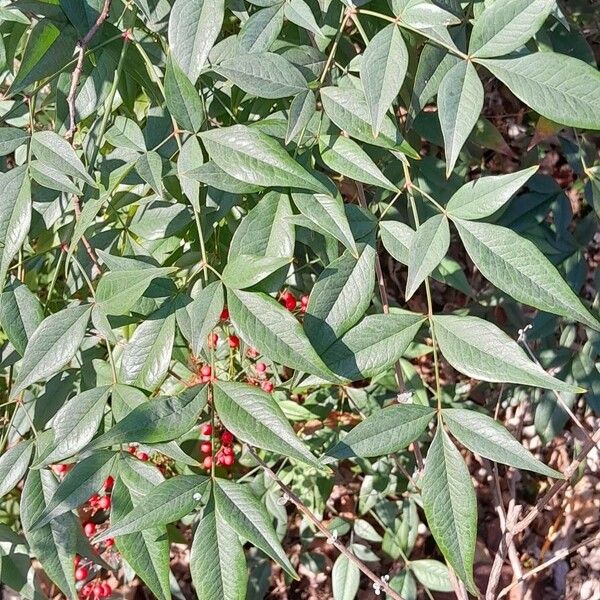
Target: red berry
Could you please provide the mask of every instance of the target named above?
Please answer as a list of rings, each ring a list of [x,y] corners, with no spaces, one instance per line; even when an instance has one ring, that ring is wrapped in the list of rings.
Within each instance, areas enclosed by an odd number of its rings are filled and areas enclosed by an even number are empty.
[[[107,538],[104,543],[105,543],[106,548],[109,548],[113,546],[115,542],[114,539],[115,538]]]
[[[255,348],[252,347],[247,350],[247,356],[250,358],[255,358],[259,356],[259,351]]]
[[[220,315],[220,319],[223,320],[228,320],[229,318],[229,312],[227,307],[225,306],[222,310]]]
[[[103,583],[102,582],[101,587],[100,597],[105,598],[109,597],[112,593],[112,587],[107,583]]]
[[[211,454],[212,452],[212,444],[209,442],[202,442],[200,446],[200,449],[203,454]]]
[[[303,307],[305,307],[308,305],[309,301],[309,296],[307,295],[303,295],[300,300]]]
[[[66,474],[69,469],[69,465],[65,464],[60,464],[56,465],[56,470],[58,474]]]
[[[240,344],[240,342],[239,338],[235,335],[231,335],[228,339],[228,343],[231,348],[238,348]]]
[[[203,365],[200,371],[201,375],[206,376],[210,376],[212,373],[212,369],[210,365]]]
[[[297,301],[296,301],[295,297],[292,296],[285,299],[285,308],[291,311],[295,310],[297,305]]]
[[[262,373],[266,372],[267,368],[267,365],[264,363],[260,362],[256,364],[256,368],[257,372]]]
[[[86,522],[84,526],[84,530],[85,534],[89,537],[93,536],[96,532],[96,525],[92,522]]]
[[[133,455],[135,455],[137,450],[135,445],[129,445],[128,450],[129,453]]]
[[[103,488],[104,486],[105,491],[109,491],[113,488],[114,484],[114,479],[113,477],[109,475],[105,481],[104,484]]]
[[[88,576],[89,572],[87,568],[85,567],[80,567],[76,569],[75,573],[75,577],[76,581],[81,581],[85,580]]]
[[[273,383],[270,381],[263,381],[261,384],[261,389],[267,393],[271,393],[273,391],[274,387]]]
[[[224,431],[222,435],[221,436],[221,441],[223,445],[228,446],[232,444],[234,440],[234,437],[232,433],[228,431]]]
[[[106,510],[110,508],[111,506],[111,500],[109,496],[104,496],[99,499],[98,505],[102,510]]]
[[[221,448],[221,453],[225,456],[234,454],[234,452],[233,448],[226,446]]]
[[[212,426],[210,423],[206,423],[201,426],[200,431],[202,435],[208,436],[212,434]]]
[[[93,593],[94,585],[91,581],[85,585],[83,587],[81,591],[82,595],[85,597],[89,596]]]
[[[98,583],[94,585],[93,590],[93,594],[98,598],[102,597],[103,588],[102,584]]]
[[[204,458],[203,463],[204,468],[209,469],[212,467],[212,461],[213,463],[212,456],[209,455]]]
[[[145,452],[142,451],[137,454],[138,459],[145,462],[149,460],[149,454]]]
[[[203,383],[208,383],[213,379],[211,375],[202,375],[200,379],[200,382]]]
[[[99,495],[98,494],[94,494],[89,498],[88,502],[93,506],[97,505],[100,499]]]
[[[233,465],[235,460],[233,455],[223,455],[221,459],[222,464],[227,467],[229,467]]]
[[[218,334],[214,333],[210,333],[208,337],[208,347],[212,349],[216,348],[218,341]]]

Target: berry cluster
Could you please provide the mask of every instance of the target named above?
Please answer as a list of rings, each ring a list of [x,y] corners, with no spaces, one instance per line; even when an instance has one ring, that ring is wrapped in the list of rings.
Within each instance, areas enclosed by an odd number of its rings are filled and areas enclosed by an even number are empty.
[[[282,292],[280,296],[279,301],[285,308],[291,312],[295,311],[298,305],[298,301],[294,294],[289,290],[285,290],[287,291]],[[309,298],[306,294],[300,297],[300,311],[303,315],[306,312],[308,304]]]
[[[214,453],[213,443],[209,440],[200,442],[200,450],[205,456],[203,463],[204,468],[211,469],[214,461],[216,465],[228,468],[234,467],[235,459],[235,455],[233,447],[235,439],[233,434],[229,430],[224,430],[221,434],[220,439],[221,447]],[[213,437],[213,427],[209,422],[200,426],[200,431],[203,436]]]

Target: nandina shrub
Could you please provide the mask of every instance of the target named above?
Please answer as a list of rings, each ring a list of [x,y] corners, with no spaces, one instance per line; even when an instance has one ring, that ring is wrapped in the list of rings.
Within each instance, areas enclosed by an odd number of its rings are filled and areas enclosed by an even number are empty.
[[[591,49],[573,21],[551,0],[367,0],[354,3],[333,0],[16,0],[0,7],[2,86],[0,142],[0,313],[2,360],[0,581],[27,599],[119,596],[137,577],[153,597],[217,600],[276,597],[324,597],[342,600],[384,594],[395,599],[439,592],[496,596],[504,560],[519,564],[517,542],[534,519],[565,490],[600,437],[590,413],[600,407],[597,296],[587,268],[599,259],[592,243],[600,204],[600,168],[591,131],[600,129],[600,78]],[[477,534],[492,557],[485,577],[473,577]],[[482,516],[501,523],[495,541],[486,537]],[[563,454],[551,452],[559,438]]]

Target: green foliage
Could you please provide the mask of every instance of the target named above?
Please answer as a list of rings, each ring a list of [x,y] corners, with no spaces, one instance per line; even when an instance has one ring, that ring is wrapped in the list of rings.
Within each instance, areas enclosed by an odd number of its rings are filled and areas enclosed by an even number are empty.
[[[199,600],[266,598],[272,562],[279,564],[288,586],[306,570],[324,571],[323,554],[312,551],[324,532],[341,552],[332,561],[330,588],[333,600],[353,600],[366,583],[393,598],[416,599],[418,586],[445,593],[454,590],[451,569],[474,595],[473,567],[477,535],[477,498],[469,470],[471,454],[530,473],[532,489],[564,476],[532,453],[493,416],[498,390],[505,404],[531,400],[537,432],[545,442],[561,434],[568,417],[561,406],[583,398],[580,411],[600,411],[598,296],[589,284],[585,253],[600,216],[600,168],[587,131],[600,131],[600,74],[583,37],[550,0],[335,2],[330,0],[16,1],[0,7],[0,87],[0,343],[3,426],[0,442],[0,581],[28,600],[46,598],[34,574],[34,559],[67,598],[88,597],[112,567],[129,581],[137,575],[159,600],[181,596],[169,565],[171,543],[189,544],[192,585]],[[523,129],[535,135],[529,150],[509,145],[488,111],[488,94],[508,91],[524,104]],[[551,131],[581,185],[579,214],[544,165],[544,131]],[[336,517],[322,525],[337,471],[361,481],[354,522]],[[299,506],[305,522],[295,521],[293,563],[287,555],[288,500]],[[410,558],[418,535],[433,536],[431,556]],[[512,158],[510,169],[489,160],[490,151]],[[393,568],[389,578],[381,561],[374,576],[365,566],[384,558]]]

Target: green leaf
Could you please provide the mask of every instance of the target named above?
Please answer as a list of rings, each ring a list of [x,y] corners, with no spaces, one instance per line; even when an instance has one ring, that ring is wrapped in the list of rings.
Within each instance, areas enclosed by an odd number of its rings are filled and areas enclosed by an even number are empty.
[[[95,542],[98,543],[112,537],[116,537],[162,526],[175,522],[194,511],[200,504],[201,499],[209,484],[209,480],[205,476],[197,475],[178,475],[157,485],[145,495],[144,501],[140,503],[124,516],[95,538]]]
[[[318,24],[309,5],[303,0],[289,0],[284,3],[285,16],[289,21],[310,32],[318,37],[325,38],[325,37]]]
[[[241,254],[236,256],[228,262],[222,274],[223,283],[231,289],[242,289],[252,287],[292,261],[292,257],[262,256],[251,254]]]
[[[281,545],[272,524],[272,519],[268,514],[264,506],[252,492],[249,486],[221,479],[215,479],[213,488],[216,511],[238,535],[252,544],[276,561],[292,578],[297,578],[296,573]]]
[[[538,165],[517,172],[504,175],[481,177],[462,186],[451,198],[446,206],[448,213],[453,217],[470,220],[478,220],[492,215],[505,205],[538,170]]]
[[[323,360],[334,373],[346,380],[354,381],[372,377],[384,371],[401,358],[423,323],[424,319],[423,315],[407,313],[382,315],[369,315],[333,344],[329,348],[322,356]]]
[[[474,594],[476,589],[473,579],[473,566],[477,529],[477,502],[469,471],[459,452],[441,426],[438,426],[436,434],[427,454],[424,476],[422,482],[422,494],[423,505],[429,528],[437,544],[445,558],[470,591]]]
[[[21,129],[14,127],[0,127],[0,156],[5,156],[13,152],[25,143],[29,138],[29,134]]]
[[[438,93],[438,114],[443,135],[446,157],[446,174],[449,178],[458,158],[459,153],[474,127],[480,115],[484,100],[484,90],[475,68],[470,61],[462,61],[449,70],[441,82]]]
[[[30,385],[40,380],[49,378],[67,366],[75,355],[85,335],[91,309],[91,305],[81,305],[64,309],[44,319],[33,333],[26,348],[21,364],[10,398],[13,399]]]
[[[406,301],[410,299],[430,273],[438,266],[447,253],[450,242],[450,231],[447,216],[439,214],[432,217],[419,226],[413,237],[409,253],[407,282],[406,287]]]
[[[168,29],[168,40],[174,58],[184,72],[189,78],[192,84],[196,83],[210,51],[219,35],[222,26],[224,15],[224,0],[175,0],[170,13]]]
[[[135,163],[135,170],[139,175],[152,189],[158,196],[162,196],[162,160],[159,154],[153,151],[148,151],[141,155]]]
[[[245,92],[259,98],[275,99],[293,96],[307,90],[307,82],[299,70],[281,55],[268,52],[252,52],[254,53],[241,54],[228,59],[213,67],[214,71],[228,79]]]
[[[318,180],[292,159],[276,140],[261,132],[243,125],[230,126],[201,133],[201,139],[205,144],[211,158],[221,169],[234,178],[247,183],[260,186],[306,188],[317,192],[328,193],[328,189]]]
[[[349,249],[354,256],[358,256],[358,251],[344,208],[344,204],[342,198],[338,195],[311,194],[293,193],[292,198],[297,209],[316,226],[342,243],[345,247]]]
[[[17,352],[22,356],[30,338],[43,319],[43,310],[39,301],[26,285],[22,284],[18,279],[14,279],[0,292],[0,325]]]
[[[321,98],[325,112],[330,119],[341,129],[347,132],[350,136],[367,143],[389,149],[399,151],[414,159],[419,159],[420,155],[404,140],[390,116],[384,116],[378,136],[373,136],[371,121],[371,114],[365,96],[360,90],[335,87],[326,87],[321,89]]]
[[[197,357],[206,347],[209,334],[219,322],[220,316],[224,303],[224,296],[223,287],[220,282],[213,282],[201,291],[192,302],[186,308],[190,318],[191,332],[191,341],[190,339],[192,353]]]
[[[0,188],[2,192],[0,203],[0,248],[0,290],[1,292],[11,262],[19,251],[28,234],[31,220],[31,189],[26,166],[16,167],[5,173],[0,173]]]
[[[110,386],[101,386],[80,393],[72,397],[68,402],[63,405],[54,418],[52,424],[54,435],[54,441],[36,462],[37,466],[42,466],[59,462],[64,459],[73,456],[85,448],[93,438],[104,416],[104,410],[110,390]]]
[[[108,142],[117,148],[121,147],[140,152],[146,152],[146,145],[143,133],[136,122],[123,116],[117,115],[111,128],[106,132],[105,137]]]
[[[0,498],[2,498],[15,488],[18,483],[23,477],[27,471],[33,450],[33,445],[31,440],[22,440],[6,451],[4,451],[0,457]]]
[[[158,526],[138,532],[118,536],[115,540],[115,546],[125,560],[159,600],[169,600],[171,596],[169,580],[170,545],[165,526]],[[146,497],[164,480],[155,467],[141,461],[123,461],[119,469],[119,474],[112,493],[111,522],[118,522],[135,508],[146,503]]]
[[[178,396],[163,396],[148,401],[136,407],[107,431],[94,440],[88,445],[88,449],[95,449],[134,442],[143,443],[153,443],[169,441],[179,438],[190,431],[196,423],[200,413],[208,401],[208,391],[207,386],[195,386],[186,389]]]
[[[294,369],[314,374],[327,380],[336,380],[335,376],[330,372],[311,345],[302,327],[295,317],[275,300],[266,294],[239,290],[228,290],[227,298],[232,324],[244,341],[272,360]]]
[[[547,374],[542,367],[530,360],[521,347],[496,326],[482,319],[472,316],[434,315],[433,320],[435,335],[441,351],[448,362],[461,373],[483,381],[512,383],[534,386],[568,392],[578,391],[578,388],[563,382]]]
[[[249,184],[230,175],[222,169],[213,161],[208,162],[185,172],[185,176],[220,190],[233,194],[250,194],[260,191],[262,187]]]
[[[44,509],[31,524],[31,529],[38,529],[51,522],[61,515],[78,507],[83,504],[94,494],[101,490],[106,479],[115,469],[117,455],[110,451],[100,451],[92,454],[75,465],[67,474],[54,493]]]
[[[29,167],[32,180],[41,186],[46,188],[79,196],[81,192],[77,186],[65,175],[60,171],[39,160],[31,160]]]
[[[452,592],[453,588],[448,569],[446,565],[438,561],[430,559],[412,560],[409,567],[420,583],[430,590],[444,592]]]
[[[414,404],[396,404],[386,408],[382,409],[372,414],[355,427],[334,446],[327,451],[326,456],[337,460],[354,457],[374,457],[388,455],[402,450],[421,436],[434,416],[436,411],[432,408]]]
[[[254,446],[275,452],[313,466],[320,465],[303,442],[297,437],[285,416],[271,394],[266,393],[254,386],[236,382],[216,381],[213,386],[213,392],[215,407],[218,415],[224,426],[238,438]]]
[[[358,591],[360,582],[360,571],[355,563],[351,562],[345,555],[340,554],[334,563],[332,570],[331,577],[333,600],[354,600]]]
[[[507,0],[503,2],[492,2],[475,20],[469,43],[469,55],[476,57],[494,57],[508,54],[521,47],[534,36],[544,23],[556,5],[555,0]]]
[[[563,477],[559,472],[546,466],[538,460],[527,450],[499,423],[495,420],[474,410],[456,409],[443,409],[442,417],[450,432],[455,437],[467,448],[483,457],[493,461],[542,474],[550,477],[562,479]]]
[[[195,532],[191,548],[190,563],[191,576],[199,598],[218,598],[224,600],[242,600],[246,599],[247,575],[245,552],[237,534],[228,524],[228,514],[220,514],[216,509],[214,498],[211,494]]]
[[[165,94],[165,101],[169,111],[179,126],[188,131],[194,133],[200,131],[204,120],[205,111],[199,93],[186,75],[173,60],[171,55],[168,56],[164,80]]]
[[[51,131],[40,131],[34,133],[31,140],[32,151],[38,159],[50,167],[67,175],[86,182],[92,186],[96,185],[72,147],[66,140],[57,134]]]
[[[540,52],[511,59],[477,59],[478,63],[482,64],[507,86],[522,101],[544,117],[561,124],[586,129],[600,130],[600,71],[581,60],[562,54],[550,52]]]
[[[242,25],[237,38],[239,49],[248,53],[263,52],[267,51],[277,39],[283,26],[284,20],[284,7],[282,3],[278,2],[271,6],[255,12]]]
[[[600,330],[600,322],[589,312],[575,293],[564,280],[558,271],[542,253],[535,244],[509,229],[496,225],[486,223],[453,219],[467,252],[484,277],[497,287],[519,301],[544,311],[577,320],[593,329]]]
[[[134,306],[154,279],[161,277],[173,272],[175,268],[171,267],[151,268],[111,271],[102,276],[96,290],[96,301],[99,307],[106,315],[120,315],[128,313]]]
[[[57,482],[53,473],[48,470],[30,470],[23,489],[20,507],[20,514],[24,532],[32,553],[40,562],[45,572],[67,597],[74,600],[79,597],[75,586],[74,567],[78,523],[75,516],[70,513],[59,515],[48,525],[34,530],[32,526],[46,510],[50,501],[57,489]]]
[[[161,382],[169,367],[175,334],[175,315],[171,305],[164,305],[159,310],[153,313],[138,326],[122,353],[119,375],[120,380],[125,383],[139,386],[145,389],[152,389]]]
[[[310,90],[305,90],[295,96],[290,105],[288,121],[288,126],[285,138],[285,144],[288,144],[302,134],[316,111],[316,98],[314,93]],[[301,143],[302,139],[299,138],[298,143]]]
[[[374,262],[376,253],[372,246],[362,244],[358,247],[360,253],[358,259],[351,255],[347,249],[340,258],[331,262],[320,274],[312,289],[304,318],[304,327],[307,335],[317,352],[321,354],[326,350],[339,338],[358,322],[365,313],[371,302],[374,290],[375,279]]]
[[[320,153],[324,164],[334,171],[354,180],[373,185],[396,192],[398,191],[397,187],[389,181],[370,157],[357,143],[344,136],[320,136],[319,141]]]
[[[387,112],[400,91],[407,71],[409,60],[408,51],[400,30],[398,26],[392,23],[380,30],[369,42],[364,53],[360,71],[360,76],[365,94],[365,98],[370,112],[373,135],[377,137],[381,128]]]

